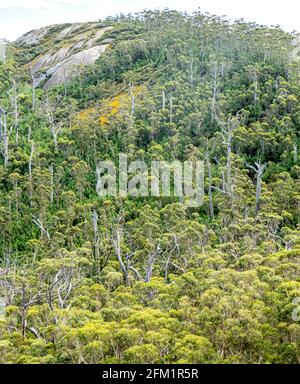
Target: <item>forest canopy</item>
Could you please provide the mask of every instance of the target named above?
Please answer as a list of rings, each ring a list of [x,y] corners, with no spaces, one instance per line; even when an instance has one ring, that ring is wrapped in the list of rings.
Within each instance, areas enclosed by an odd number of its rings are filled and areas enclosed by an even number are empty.
[[[48,90],[38,83],[31,70],[35,61],[50,50],[58,49],[68,43],[68,36],[58,42],[57,36],[67,25],[52,27],[37,45],[29,46],[10,44],[7,48],[7,57],[0,67],[0,362],[21,364],[44,363],[74,364],[89,363],[300,363],[300,347],[299,299],[300,295],[300,165],[299,152],[300,102],[299,62],[292,54],[295,36],[275,27],[271,28],[239,20],[231,24],[223,18],[197,12],[192,15],[166,10],[109,18],[98,22],[101,27],[109,27],[101,38],[109,46],[93,64],[77,70],[76,75],[69,81]],[[127,153],[130,160],[143,160],[148,164],[153,160],[203,160],[205,167],[205,197],[201,207],[187,207],[176,197],[98,197],[96,190],[96,170],[98,161],[109,159],[116,161],[120,152]]]

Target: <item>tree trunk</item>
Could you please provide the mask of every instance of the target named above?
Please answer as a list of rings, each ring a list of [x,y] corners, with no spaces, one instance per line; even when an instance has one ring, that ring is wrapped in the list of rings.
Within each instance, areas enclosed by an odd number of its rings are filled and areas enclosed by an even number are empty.
[[[98,215],[96,210],[94,210],[93,217],[93,225],[94,233],[95,251],[95,258],[98,263],[100,258],[99,247],[99,239],[98,222]]]
[[[214,219],[214,209],[213,205],[212,188],[212,179],[211,168],[211,164],[209,159],[206,160],[207,164],[208,174],[209,184],[208,188],[209,198],[209,207],[210,215],[211,219]]]
[[[50,204],[52,205],[54,201],[54,172],[53,165],[50,165],[49,169],[50,175]]]
[[[5,168],[8,166],[9,160],[9,134],[7,130],[6,113],[6,112],[3,107],[0,106],[0,139],[2,139],[2,151],[4,159],[4,166]]]
[[[294,143],[293,146],[293,153],[294,163],[297,163],[298,159],[298,150],[297,143]]]

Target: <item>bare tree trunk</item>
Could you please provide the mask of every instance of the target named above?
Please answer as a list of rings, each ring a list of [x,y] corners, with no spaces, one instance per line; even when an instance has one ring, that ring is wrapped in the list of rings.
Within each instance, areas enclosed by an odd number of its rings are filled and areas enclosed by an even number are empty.
[[[31,133],[32,129],[31,131],[31,125],[29,125],[28,129],[27,138],[28,143],[29,142],[31,138]]]
[[[19,113],[18,106],[17,93],[17,89],[15,81],[13,79],[13,82],[12,93],[9,93],[10,100],[13,111],[14,121],[15,137],[15,141],[17,147],[18,145],[18,139],[19,135],[18,128],[18,123]]]
[[[166,105],[166,101],[165,92],[163,89],[162,94],[162,108],[165,109]]]
[[[25,308],[22,308],[21,311],[21,320],[22,336],[24,338],[26,338],[26,333],[27,323],[26,314],[27,312]]]
[[[44,226],[40,219],[35,218],[32,214],[32,216],[33,222],[38,226],[41,232],[41,237],[43,233],[44,234],[45,234],[48,239],[50,240],[50,235],[48,231]]]
[[[42,113],[43,111],[46,115],[50,127],[50,131],[53,138],[53,141],[55,150],[59,149],[58,148],[58,135],[61,129],[62,129],[62,125],[61,123],[56,121],[54,113],[56,108],[60,102],[60,98],[59,98],[55,101],[50,100],[48,96],[48,94],[43,104],[43,108]]]
[[[229,196],[231,196],[233,191],[232,190],[232,167],[231,163],[232,159],[232,142],[234,130],[236,129],[239,124],[239,119],[235,117],[233,118],[229,117],[226,123],[227,124],[220,122],[221,126],[221,130],[224,141],[223,142],[227,147],[227,152],[226,173],[226,191]]]
[[[53,140],[55,149],[56,151],[58,147],[57,132],[54,124],[51,124],[50,129],[51,127],[51,131],[53,138]]]
[[[170,123],[172,123],[173,119],[173,102],[172,97],[171,95],[169,99],[170,109]]]
[[[31,184],[32,181],[32,164],[34,152],[35,147],[35,143],[32,139],[31,146],[31,150],[29,162],[28,169],[29,167],[29,178]]]
[[[217,63],[214,63],[213,69],[212,72],[212,81],[213,79],[212,86],[212,92],[211,111],[211,123],[212,125],[215,119],[216,109],[216,101],[219,84],[218,83],[218,67]]]
[[[93,217],[93,227],[94,233],[95,251],[95,258],[97,262],[98,262],[100,258],[99,247],[99,238],[98,221],[98,215],[96,210],[94,210]]]
[[[212,188],[212,180],[211,165],[210,161],[207,157],[206,164],[207,162],[208,176],[209,184],[208,188],[209,198],[209,207],[210,215],[211,219],[214,219],[214,209],[213,205]]]
[[[148,262],[146,271],[145,280],[143,281],[147,282],[145,283],[150,282],[152,275],[153,265],[155,257],[155,254],[151,254],[148,259]]]
[[[54,171],[52,163],[49,167],[50,177],[50,204],[52,205],[54,201]]]
[[[153,267],[155,259],[161,251],[160,246],[158,245],[154,253],[150,254],[148,260],[146,272],[144,281],[146,282],[150,282],[152,275]]]
[[[21,306],[22,304],[21,311],[21,321],[22,337],[25,338],[26,336],[27,321],[26,316],[27,318],[26,298],[26,290],[24,286],[22,286],[22,301]]]
[[[250,76],[251,80],[253,81],[254,89],[254,96],[253,94],[254,103],[256,103],[258,98],[258,77],[257,73],[255,69],[253,69],[253,71]]]
[[[256,103],[258,98],[258,83],[257,74],[255,74],[254,87],[254,103]]]
[[[225,67],[224,63],[222,63],[221,66],[221,77],[223,78],[224,77]]]
[[[194,60],[192,56],[190,64],[190,84],[193,85],[194,79],[193,72],[193,68]]]
[[[231,163],[232,145],[232,133],[229,129],[228,131],[227,140],[227,155],[226,174],[227,178],[226,180],[228,191],[230,194],[231,192]]]
[[[2,142],[2,151],[4,159],[4,165],[5,169],[8,165],[9,161],[9,134],[7,130],[6,112],[4,108],[0,106],[0,138]]]
[[[115,232],[115,238],[112,239],[112,240],[116,253],[119,264],[119,265],[124,276],[127,287],[129,284],[128,275],[128,271],[124,263],[122,258],[121,243],[121,229],[118,227]]]
[[[294,163],[297,163],[298,159],[298,150],[297,143],[294,143],[293,146],[293,153]]]
[[[38,332],[34,327],[31,327],[27,329],[29,330],[29,331],[36,336],[37,339],[41,339],[41,338]]]
[[[262,186],[262,177],[267,164],[256,164],[257,166],[257,170],[256,175],[257,175],[256,194],[256,212],[260,211],[259,210],[259,206],[261,194]]]
[[[131,84],[130,90],[131,100],[131,116],[134,116],[135,110],[135,101],[134,88]]]
[[[174,251],[177,249],[177,255],[179,252],[179,247],[176,234],[173,234],[174,246],[170,251],[167,258],[164,269],[164,278],[165,282],[167,282],[169,270],[169,266],[171,262],[171,259]]]
[[[261,194],[262,186],[262,177],[265,170],[267,166],[267,164],[255,163],[255,166],[248,165],[248,167],[254,170],[256,174],[256,202],[255,207],[256,215],[258,212],[260,207],[259,206]]]

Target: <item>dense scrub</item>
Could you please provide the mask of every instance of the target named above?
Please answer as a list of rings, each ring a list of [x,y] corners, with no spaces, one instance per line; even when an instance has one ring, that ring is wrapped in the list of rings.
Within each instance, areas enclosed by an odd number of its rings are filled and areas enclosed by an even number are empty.
[[[93,66],[83,72],[71,83],[47,92],[33,88],[28,66],[21,64],[28,55],[26,49],[12,46],[6,62],[0,65],[1,144],[0,175],[0,296],[5,315],[0,318],[0,360],[4,363],[176,363],[300,363],[300,331],[295,299],[300,296],[299,264],[300,260],[299,216],[300,212],[300,165],[299,161],[300,93],[298,64],[289,62],[292,36],[276,28],[271,29],[241,21],[231,24],[218,18],[197,13],[192,16],[166,11],[109,19],[104,22],[114,27],[105,37],[114,39],[112,45]],[[96,163],[107,158],[117,161],[118,152],[128,152],[130,159],[156,160],[201,159],[205,162],[205,201],[200,208],[187,208],[175,197],[99,198],[96,193]]]

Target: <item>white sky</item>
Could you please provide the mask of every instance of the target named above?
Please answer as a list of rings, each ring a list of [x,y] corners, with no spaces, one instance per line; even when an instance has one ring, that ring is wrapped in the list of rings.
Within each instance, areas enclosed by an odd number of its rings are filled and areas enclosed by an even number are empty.
[[[122,13],[136,12],[146,9],[160,9],[167,8],[191,12],[199,8],[204,12],[208,12],[222,16],[225,15],[231,19],[243,18],[248,21],[254,21],[261,24],[270,25],[281,25],[285,30],[290,31],[296,30],[300,32],[300,0],[251,0],[247,1],[243,0],[0,0],[0,38],[5,38],[13,40],[30,30],[51,24],[68,22],[85,21],[92,21],[97,20],[106,16]]]

